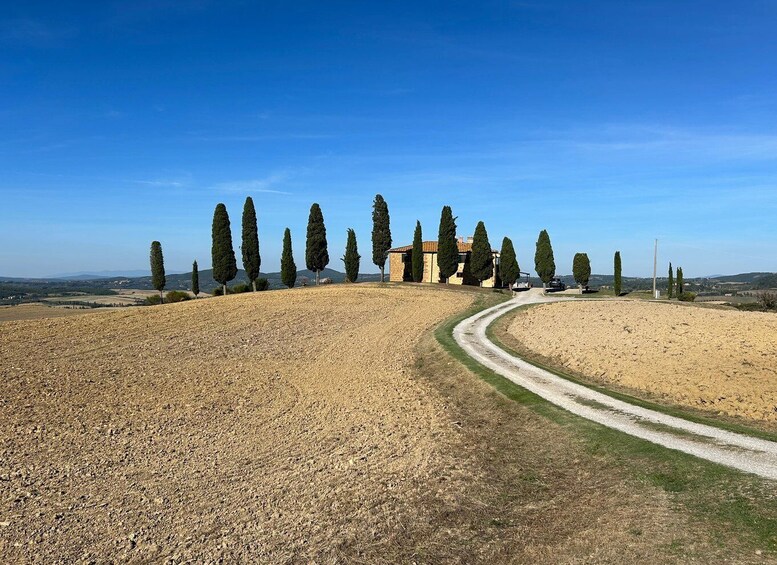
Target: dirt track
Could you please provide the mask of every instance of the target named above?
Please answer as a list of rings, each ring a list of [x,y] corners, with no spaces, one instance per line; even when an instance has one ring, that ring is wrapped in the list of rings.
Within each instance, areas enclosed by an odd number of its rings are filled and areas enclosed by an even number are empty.
[[[509,329],[510,333],[529,349],[593,379],[655,394],[675,403],[765,422],[777,421],[777,318],[774,314],[726,311],[695,307],[634,301],[558,303],[536,307],[516,316]]]
[[[415,342],[424,331],[469,303],[471,296],[402,288],[336,287],[243,295],[135,310],[127,310],[66,318],[0,324],[0,555],[2,561],[167,560],[335,561],[338,556],[377,556],[397,538],[414,530],[412,520],[424,520],[422,498],[435,495],[441,477],[451,477],[450,464],[440,446],[448,432],[441,407],[410,374]]]

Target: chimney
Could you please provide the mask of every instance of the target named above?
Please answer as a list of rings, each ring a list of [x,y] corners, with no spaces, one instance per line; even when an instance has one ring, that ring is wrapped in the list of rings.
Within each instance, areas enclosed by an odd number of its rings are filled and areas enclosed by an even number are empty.
[[[465,241],[469,244],[472,244],[473,242],[473,236],[467,236],[467,241]]]
[[[464,243],[464,236],[460,236],[462,235],[458,236],[458,243]]]

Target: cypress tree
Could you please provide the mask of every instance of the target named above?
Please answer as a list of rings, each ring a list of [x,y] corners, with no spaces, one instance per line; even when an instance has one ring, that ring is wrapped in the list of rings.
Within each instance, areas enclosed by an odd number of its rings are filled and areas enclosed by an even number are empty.
[[[509,288],[515,283],[520,275],[520,267],[517,260],[513,244],[510,238],[504,236],[500,253],[499,272],[502,282],[506,284]]]
[[[415,282],[421,282],[423,278],[424,264],[423,251],[422,230],[420,221],[417,221],[417,223],[414,234],[412,252],[412,280]]]
[[[200,292],[199,283],[198,265],[196,260],[194,260],[192,268],[192,293],[197,297]]]
[[[213,278],[223,286],[223,295],[227,296],[227,283],[235,278],[237,274],[237,267],[235,254],[233,248],[230,222],[226,207],[223,203],[219,203],[215,208],[212,227],[212,254]]]
[[[457,243],[455,218],[452,215],[452,209],[448,206],[444,206],[442,210],[438,238],[438,247],[437,260],[440,276],[444,278],[447,285],[449,277],[457,272],[459,263],[459,252]]]
[[[151,243],[150,256],[150,261],[152,280],[152,285],[160,294],[160,303],[164,303],[163,292],[166,282],[163,258],[161,245],[159,241],[154,241]]]
[[[244,206],[242,220],[242,262],[249,281],[252,285],[253,292],[256,292],[256,280],[259,276],[261,261],[259,250],[257,219],[254,204],[252,198],[247,196]]]
[[[344,262],[347,282],[355,283],[358,277],[360,261],[360,256],[358,253],[356,237],[353,229],[349,228],[347,231],[347,242],[344,256],[341,260]]]
[[[621,256],[620,251],[616,251],[614,257],[614,290],[615,296],[620,296],[622,289],[622,269]]]
[[[544,289],[555,275],[555,264],[553,252],[549,236],[547,230],[542,230],[539,235],[536,245],[535,260],[535,270],[542,281]]]
[[[372,240],[373,246],[373,263],[379,267],[381,275],[381,282],[384,282],[384,274],[385,264],[392,241],[390,229],[390,218],[387,203],[381,195],[377,194],[374,198],[372,219],[373,221]]]
[[[291,237],[289,228],[286,228],[284,234],[281,261],[281,279],[283,284],[290,288],[294,287],[296,281],[297,275],[296,265],[293,257]]]
[[[670,261],[669,265],[668,282],[668,290],[667,292],[668,298],[670,301],[673,297],[674,291],[674,280],[672,263]]]
[[[591,270],[590,261],[586,253],[576,253],[573,259],[573,275],[575,280],[578,284],[582,292],[583,286],[587,286],[590,278]]]
[[[677,298],[679,299],[683,292],[683,283],[684,285],[683,276],[683,271],[682,267],[678,267],[677,270],[676,282]]]
[[[483,222],[479,221],[474,232],[470,265],[471,274],[478,280],[481,287],[483,281],[492,277],[494,272],[494,263],[492,250],[488,238],[487,232]]]
[[[322,213],[319,205],[315,202],[311,207],[308,221],[306,247],[306,265],[308,269],[316,272],[316,284],[318,285],[320,281],[320,271],[324,269],[329,263],[329,259],[326,236],[326,230]]]

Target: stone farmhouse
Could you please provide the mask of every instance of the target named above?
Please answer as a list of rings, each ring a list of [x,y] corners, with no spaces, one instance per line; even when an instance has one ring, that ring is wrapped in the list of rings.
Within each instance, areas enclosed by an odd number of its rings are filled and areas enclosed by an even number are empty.
[[[389,282],[412,282],[412,245],[401,246],[389,250]],[[449,284],[456,284],[479,285],[478,281],[468,273],[472,249],[472,237],[466,238],[459,236],[457,244],[459,253],[459,265],[456,273],[449,278]],[[422,245],[424,266],[422,282],[431,283],[445,282],[440,276],[437,263],[438,241],[424,241]],[[483,281],[483,287],[493,287],[501,285],[497,273],[497,268],[499,260],[499,251],[492,249],[494,260],[494,271],[491,277]]]

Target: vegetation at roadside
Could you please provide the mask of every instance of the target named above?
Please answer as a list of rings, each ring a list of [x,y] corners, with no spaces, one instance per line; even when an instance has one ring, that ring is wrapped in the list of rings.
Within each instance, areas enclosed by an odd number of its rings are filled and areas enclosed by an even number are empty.
[[[547,230],[542,230],[539,235],[536,243],[535,256],[535,270],[545,287],[555,276],[556,268],[552,246]]]
[[[438,341],[451,355],[506,397],[548,418],[584,441],[585,450],[606,465],[616,465],[624,470],[638,483],[662,489],[682,510],[688,512],[716,548],[733,556],[752,555],[761,552],[777,556],[777,489],[773,483],[623,434],[571,414],[516,385],[474,361],[456,343],[452,334],[454,326],[462,320],[490,305],[482,300],[470,310],[445,322],[434,333]],[[701,550],[681,544],[666,547],[667,555],[692,555]],[[714,552],[707,559],[714,559]]]
[[[470,273],[478,282],[481,287],[483,281],[492,277],[494,272],[494,260],[492,251],[485,226],[483,221],[479,221],[475,229],[472,244],[472,249],[470,263]]]

